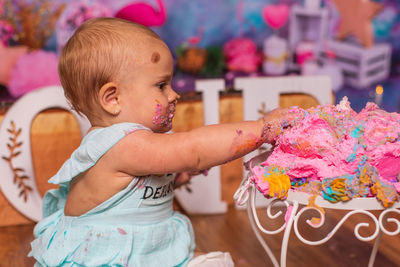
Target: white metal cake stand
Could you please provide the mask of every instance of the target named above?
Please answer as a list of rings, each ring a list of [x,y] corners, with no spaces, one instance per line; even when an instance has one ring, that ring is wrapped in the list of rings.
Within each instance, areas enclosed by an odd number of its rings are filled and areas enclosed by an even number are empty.
[[[310,241],[304,238],[300,233],[298,229],[299,219],[304,212],[311,210],[317,211],[320,215],[320,221],[317,223],[312,223],[310,219],[305,221],[313,228],[319,228],[324,225],[325,219],[324,213],[316,207],[306,206],[299,209],[299,205],[308,205],[310,194],[293,190],[289,190],[287,199],[283,200],[277,199],[271,199],[266,206],[267,216],[271,219],[275,219],[281,215],[283,211],[279,211],[274,214],[271,209],[275,204],[280,204],[286,207],[286,211],[292,209],[288,218],[279,229],[272,231],[267,230],[261,225],[256,209],[256,188],[254,184],[249,182],[248,177],[243,180],[241,185],[236,192],[234,198],[238,205],[247,205],[248,214],[253,231],[275,267],[285,267],[286,263],[288,243],[292,227],[298,239],[304,243],[310,245],[319,245],[324,243],[331,239],[343,223],[351,216],[355,214],[364,214],[371,218],[374,223],[374,231],[372,235],[366,236],[361,236],[358,230],[362,227],[368,227],[369,223],[365,222],[361,222],[355,225],[354,233],[358,240],[366,242],[376,239],[369,259],[368,267],[373,267],[380,242],[381,237],[383,233],[392,236],[396,235],[400,233],[400,221],[396,218],[391,217],[395,213],[400,214],[400,203],[396,202],[391,208],[386,209],[374,198],[355,198],[345,202],[332,203],[319,196],[314,200],[316,205],[325,209],[349,210],[325,238],[317,241]],[[280,258],[280,265],[270,249],[262,237],[261,232],[268,235],[274,235],[282,232],[284,231],[282,242]],[[396,226],[394,230],[387,230],[387,222],[393,223]],[[369,211],[373,210],[382,210],[378,218]],[[252,161],[249,165],[254,165]]]

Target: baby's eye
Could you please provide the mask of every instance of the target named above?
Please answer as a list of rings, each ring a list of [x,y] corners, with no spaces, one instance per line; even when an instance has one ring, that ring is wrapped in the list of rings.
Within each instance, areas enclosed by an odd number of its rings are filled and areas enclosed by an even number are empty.
[[[164,90],[167,85],[167,83],[165,82],[161,82],[157,84],[157,86],[160,90]]]

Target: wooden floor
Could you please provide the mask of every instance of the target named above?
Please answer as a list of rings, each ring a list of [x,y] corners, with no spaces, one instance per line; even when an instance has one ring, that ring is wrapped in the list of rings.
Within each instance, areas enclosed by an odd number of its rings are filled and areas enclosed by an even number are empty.
[[[229,251],[232,255],[237,266],[243,267],[248,266],[273,266],[253,233],[245,210],[240,210],[230,207],[227,213],[222,215],[200,216],[190,216],[195,231],[197,247],[202,251]],[[298,267],[307,266],[349,266],[353,267],[362,266],[367,266],[369,255],[372,249],[373,242],[361,242],[353,235],[354,224],[361,221],[373,223],[371,220],[365,219],[364,215],[353,215],[326,244],[318,246],[311,246],[303,244],[292,232],[289,242],[287,262],[288,267],[294,266]],[[32,233],[33,225],[26,225],[22,226],[0,227],[0,266],[32,266],[34,261],[26,256],[30,248],[30,242],[33,237]],[[393,237],[383,235],[379,250],[374,266],[400,266],[400,234]],[[299,227],[304,237],[313,240],[318,240],[324,237],[336,224],[339,217],[343,216],[343,212],[328,210],[325,227],[316,231],[304,224]],[[265,239],[279,261],[282,233],[273,236],[269,236]],[[272,230],[281,225],[282,221],[277,222],[267,222],[264,227]],[[259,213],[261,218],[264,211],[260,209]],[[368,234],[368,231],[361,231],[361,234]],[[262,221],[267,220],[262,217]]]

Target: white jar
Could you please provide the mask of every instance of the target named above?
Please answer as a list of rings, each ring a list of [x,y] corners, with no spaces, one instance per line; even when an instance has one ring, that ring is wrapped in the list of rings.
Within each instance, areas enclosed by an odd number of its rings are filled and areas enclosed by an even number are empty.
[[[312,59],[308,59],[310,60],[305,60],[307,61],[303,63],[300,68],[301,70],[301,75],[315,75],[320,67],[319,67],[318,63],[314,60]]]
[[[264,57],[263,64],[263,72],[268,75],[281,75],[286,73],[287,67],[287,57],[288,53],[287,48],[287,41],[284,39],[274,35],[271,36],[264,41],[263,48]]]

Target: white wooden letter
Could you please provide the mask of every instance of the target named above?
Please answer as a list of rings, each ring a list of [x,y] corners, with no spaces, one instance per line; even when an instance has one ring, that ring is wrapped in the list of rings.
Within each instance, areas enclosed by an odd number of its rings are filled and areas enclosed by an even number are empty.
[[[62,87],[58,86],[49,86],[31,92],[23,96],[13,104],[6,114],[0,126],[0,151],[1,155],[0,162],[0,171],[2,178],[0,184],[0,188],[7,199],[15,208],[27,217],[35,221],[39,221],[42,217],[42,199],[40,195],[35,180],[31,152],[30,131],[32,122],[36,115],[44,110],[52,108],[62,108],[70,111],[70,107],[65,98]],[[87,119],[81,117],[74,112],[72,113],[78,121],[82,133],[86,133],[89,127],[89,123]]]
[[[210,169],[207,176],[201,175],[194,177],[191,181],[191,185],[192,193],[182,188],[176,190],[176,196],[183,208],[190,214],[206,214],[225,213],[227,210],[227,203],[221,200],[221,179],[220,166],[217,166]],[[201,91],[203,94],[202,98],[203,102],[204,118],[204,124],[206,125],[219,123],[219,92],[225,88],[225,84],[223,79],[217,79],[213,80],[206,80],[196,81],[196,91]]]

